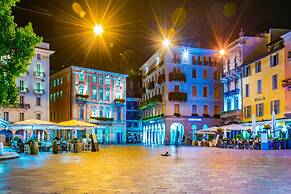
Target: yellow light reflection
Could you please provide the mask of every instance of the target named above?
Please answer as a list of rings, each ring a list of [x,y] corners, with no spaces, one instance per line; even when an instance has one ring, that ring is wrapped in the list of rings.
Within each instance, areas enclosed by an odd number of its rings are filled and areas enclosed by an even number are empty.
[[[104,31],[103,26],[99,24],[95,24],[93,28],[94,32],[97,36],[100,36]]]

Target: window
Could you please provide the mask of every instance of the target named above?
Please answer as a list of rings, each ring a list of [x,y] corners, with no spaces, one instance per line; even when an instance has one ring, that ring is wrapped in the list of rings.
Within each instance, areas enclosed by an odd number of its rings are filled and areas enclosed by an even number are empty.
[[[271,115],[274,110],[275,114],[279,114],[280,112],[280,100],[273,100],[275,101],[271,101],[271,110],[270,108],[271,111],[270,113]]]
[[[19,84],[20,90],[22,90],[23,92],[24,88],[24,80],[20,80]]]
[[[61,90],[60,92],[60,99],[62,99],[62,96],[63,92]]]
[[[98,114],[97,111],[98,113],[97,109],[92,109],[92,117],[97,117]]]
[[[95,86],[93,86],[92,91],[92,99],[97,100],[97,91]]]
[[[261,72],[261,61],[257,61],[256,63],[255,61],[255,72],[257,73]]]
[[[208,114],[208,105],[203,105],[203,114]]]
[[[105,82],[106,85],[110,85],[110,80],[109,76],[107,76]]]
[[[19,100],[20,104],[24,104],[24,96],[20,96]]]
[[[102,84],[103,86],[103,77],[99,77],[99,84]]]
[[[245,93],[246,97],[249,97],[249,84],[246,84],[245,87]]]
[[[94,75],[92,77],[92,82],[95,83],[97,82],[97,77],[98,76]]]
[[[263,116],[264,114],[264,104],[262,103],[258,104],[256,104],[256,116],[259,117]]]
[[[260,94],[262,93],[262,80],[257,80],[257,93]]]
[[[219,80],[219,73],[216,69],[214,72],[214,78],[215,80]]]
[[[111,116],[110,112],[111,113],[110,107],[106,107],[105,114],[106,117],[108,118],[112,117]]]
[[[105,99],[106,101],[110,101],[110,89],[106,89],[105,96],[106,96]]]
[[[85,86],[81,85],[79,87],[79,94],[83,95],[84,93],[84,87]]]
[[[39,92],[40,92],[41,88],[41,86],[40,82],[37,82],[36,85],[36,91]]]
[[[214,115],[219,115],[220,110],[219,112],[219,106],[218,105],[214,105]]]
[[[37,120],[41,120],[41,114],[36,114],[36,118]]]
[[[196,56],[192,56],[192,64],[196,64]]]
[[[248,65],[244,68],[244,72],[242,73],[244,73],[243,77],[247,77],[250,76],[251,72],[250,65]]]
[[[53,87],[56,87],[56,80],[53,80]]]
[[[215,98],[219,97],[219,87],[218,86],[214,86],[214,96]]]
[[[119,88],[120,84],[120,79],[117,79],[116,82],[116,84]]]
[[[196,97],[197,95],[197,87],[196,86],[192,86],[192,97]]]
[[[41,98],[40,97],[36,97],[36,106],[41,106]]]
[[[279,62],[279,57],[278,53],[274,55],[271,55],[270,58],[270,67],[276,66]]]
[[[37,60],[41,60],[42,58],[42,57],[41,53],[37,53],[36,56]]]
[[[179,86],[180,85],[176,85],[174,86],[175,92],[179,92],[180,91]]]
[[[4,116],[3,120],[8,121],[9,121],[9,112],[4,112]]]
[[[38,63],[36,65],[36,72],[38,76],[40,76],[41,70],[41,65],[42,64]]]
[[[99,110],[99,117],[103,117],[103,107],[101,106]]]
[[[236,96],[234,98],[234,109],[238,109],[239,107],[239,98],[240,97]]]
[[[207,70],[203,70],[203,78],[206,79],[208,78],[208,71]]]
[[[121,93],[122,92],[118,91],[116,93],[116,98],[121,99],[122,97]]]
[[[197,73],[196,69],[193,69],[192,72],[192,78],[197,78]]]
[[[231,98],[227,98],[226,104],[227,106],[227,111],[231,110]]]
[[[84,120],[84,110],[85,109],[81,108],[79,110],[79,120]]]
[[[273,75],[272,78],[272,89],[274,90],[278,88],[277,83],[277,75]]]
[[[19,119],[20,121],[24,121],[24,113],[19,113]]]
[[[100,99],[99,100],[103,101],[103,88],[100,88],[99,93],[99,97]]]
[[[205,86],[203,88],[203,97],[208,97],[208,88],[209,87]]]
[[[174,107],[174,113],[180,113],[179,104],[175,104]]]
[[[250,118],[251,116],[251,106],[247,106],[245,107],[244,108],[244,117],[246,118]]]
[[[79,75],[79,81],[82,81],[83,83],[84,79],[84,72],[82,71]]]
[[[197,105],[192,105],[192,114],[198,114]]]
[[[117,119],[115,120],[120,121],[121,121],[121,108],[120,107],[116,107],[116,111]]]
[[[60,86],[63,82],[63,78],[60,78]]]

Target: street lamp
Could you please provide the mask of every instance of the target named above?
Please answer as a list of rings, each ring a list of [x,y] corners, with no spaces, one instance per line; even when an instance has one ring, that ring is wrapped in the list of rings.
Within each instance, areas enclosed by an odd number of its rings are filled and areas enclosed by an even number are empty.
[[[164,39],[162,43],[163,43],[164,47],[169,47],[171,44],[170,40],[166,38],[167,39]]]
[[[225,55],[225,50],[223,49],[222,48],[219,52],[220,55],[223,56]]]
[[[94,28],[93,26],[94,34],[95,32],[96,36],[100,36],[104,31],[103,27],[101,27],[103,26],[99,24],[95,24]]]

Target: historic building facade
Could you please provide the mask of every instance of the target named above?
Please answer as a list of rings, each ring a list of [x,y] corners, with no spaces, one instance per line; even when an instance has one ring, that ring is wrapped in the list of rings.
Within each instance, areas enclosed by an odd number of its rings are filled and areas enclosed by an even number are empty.
[[[242,89],[243,99],[242,97],[243,105],[243,122],[251,122],[254,114],[258,123],[258,124],[262,123],[263,124],[271,120],[273,110],[277,120],[277,126],[283,130],[288,130],[291,136],[291,122],[290,118],[291,108],[291,39],[291,31],[282,35],[280,39],[276,39],[268,44],[268,52],[247,63],[242,66]]]
[[[168,144],[180,144],[184,140],[190,140],[194,139],[196,130],[209,127],[220,124],[219,116],[222,106],[222,88],[219,76],[221,72],[220,59],[216,50],[197,48],[189,48],[181,46],[179,47],[173,47],[169,49],[162,49],[156,52],[140,69],[142,72],[143,78],[142,82],[144,92],[141,105],[143,121],[143,143]]]
[[[254,58],[255,58],[266,52],[267,38],[263,35],[257,37],[253,36],[245,36],[241,31],[240,37],[228,46],[223,57],[223,72],[221,76],[221,80],[223,84],[224,102],[223,110],[221,113],[221,117],[224,123],[225,124],[236,123],[240,123],[242,120],[242,109],[241,77],[241,73],[240,69],[241,65],[246,63]]]
[[[98,141],[102,143],[126,143],[126,79],[127,75],[80,67],[75,66],[71,66],[52,75],[50,78],[51,85],[50,90],[50,120],[54,122],[59,122],[73,119],[80,120],[96,124],[98,128],[94,129],[97,136]]]
[[[0,118],[11,123],[12,123],[29,119],[49,120],[49,85],[50,63],[50,55],[55,52],[49,49],[49,43],[40,43],[35,49],[35,56],[32,58],[31,63],[28,67],[27,72],[19,76],[16,80],[16,84],[19,89],[19,104],[7,107],[0,107]]]

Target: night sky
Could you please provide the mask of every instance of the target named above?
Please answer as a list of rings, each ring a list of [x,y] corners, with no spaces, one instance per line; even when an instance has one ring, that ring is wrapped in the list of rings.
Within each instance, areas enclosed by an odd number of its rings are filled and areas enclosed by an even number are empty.
[[[51,49],[57,52],[51,57],[51,73],[71,65],[77,65],[130,74],[137,71],[140,66],[159,48],[162,37],[172,35],[176,44],[189,45],[199,47],[207,47],[217,49],[226,45],[235,39],[242,28],[246,34],[255,35],[265,31],[270,27],[291,28],[291,22],[290,1],[276,0],[239,0],[235,1],[217,0],[110,0],[40,0],[21,0],[14,9],[15,21],[19,26],[32,22],[35,33],[43,37],[44,41],[50,43]],[[94,23],[102,23],[104,30],[102,38],[94,36],[92,29]],[[79,4],[79,7],[71,7],[74,2]],[[85,14],[84,18],[80,14],[81,10]]]

